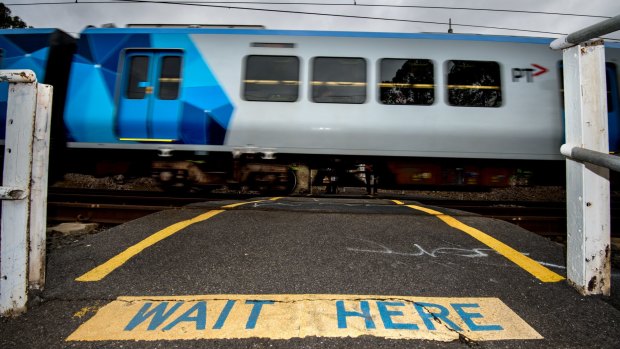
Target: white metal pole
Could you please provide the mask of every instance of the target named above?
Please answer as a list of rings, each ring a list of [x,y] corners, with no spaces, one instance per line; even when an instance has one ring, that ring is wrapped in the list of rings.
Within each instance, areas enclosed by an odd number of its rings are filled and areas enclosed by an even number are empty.
[[[0,315],[4,316],[17,314],[26,311],[28,275],[28,235],[30,202],[28,198],[19,200],[3,200],[0,245]],[[36,79],[35,82],[10,83],[9,91],[5,143],[3,185],[9,187],[18,188],[26,193],[30,191],[30,179],[32,159],[32,146],[36,99]]]
[[[609,170],[603,167],[567,159],[567,237],[567,271],[568,281],[581,293],[585,295],[601,294],[610,295],[610,220],[609,197]],[[608,134],[604,47],[602,40],[582,44],[564,50],[564,71],[566,143],[570,146],[577,147],[608,153]]]
[[[42,290],[45,284],[46,232],[48,172],[52,101],[53,89],[51,85],[38,84],[37,91],[37,100],[36,115],[33,145],[32,144],[33,151],[32,174],[30,203],[30,229],[29,284],[31,289],[37,289]]]

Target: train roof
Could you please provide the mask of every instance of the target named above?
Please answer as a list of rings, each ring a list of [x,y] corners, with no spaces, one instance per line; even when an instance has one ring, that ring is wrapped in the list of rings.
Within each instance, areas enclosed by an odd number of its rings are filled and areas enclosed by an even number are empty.
[[[445,40],[497,42],[538,44],[547,46],[556,38],[511,36],[476,34],[432,33],[413,33],[379,32],[335,31],[291,30],[257,29],[237,28],[168,28],[146,27],[118,28],[91,28],[84,29],[83,34],[97,34],[101,33],[130,34],[171,34],[175,33],[190,34],[235,35],[280,36],[332,37],[373,38],[408,39]],[[613,42],[605,41],[606,47],[616,48],[620,48],[620,42]]]
[[[498,42],[521,43],[549,45],[555,38],[509,36],[477,34],[431,33],[413,33],[379,32],[333,31],[291,30],[285,30],[234,28],[168,28],[146,27],[118,28],[101,28],[87,27],[80,34],[188,34],[236,35],[279,36],[333,37],[371,38],[404,39],[444,40]],[[64,33],[60,29],[50,28],[24,28],[22,29],[0,29],[0,35],[13,34],[51,34],[58,31]],[[612,48],[620,48],[620,42],[605,41],[605,46]]]
[[[104,33],[127,34],[171,34],[175,33],[190,34],[236,35],[288,36],[327,37],[381,38],[412,39],[445,40],[481,41],[502,42],[509,42],[530,43],[547,45],[555,39],[550,38],[530,37],[506,36],[474,34],[423,33],[368,32],[340,31],[287,30],[222,28],[155,28],[151,27],[141,28],[133,27],[131,28],[86,28],[81,34],[95,34]]]
[[[0,35],[13,34],[50,34],[61,30],[53,28],[20,28],[18,29],[0,29]]]

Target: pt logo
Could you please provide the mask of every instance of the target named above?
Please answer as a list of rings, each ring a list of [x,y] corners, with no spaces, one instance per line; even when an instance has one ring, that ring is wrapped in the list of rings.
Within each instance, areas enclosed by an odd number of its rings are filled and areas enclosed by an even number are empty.
[[[537,64],[530,64],[535,68],[512,68],[512,82],[519,82],[524,78],[527,83],[532,83],[534,77],[541,75],[549,71],[544,67]]]

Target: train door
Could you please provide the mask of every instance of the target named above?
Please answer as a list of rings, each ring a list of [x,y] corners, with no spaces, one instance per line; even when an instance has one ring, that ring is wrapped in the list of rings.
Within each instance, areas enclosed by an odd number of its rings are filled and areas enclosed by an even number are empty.
[[[615,64],[607,63],[606,68],[607,93],[608,115],[609,148],[610,151],[615,153],[620,152],[620,98],[617,75],[617,68]]]
[[[118,136],[122,140],[151,141],[165,141],[172,142],[180,139],[180,132],[182,105],[180,98],[181,76],[183,55],[180,50],[131,50],[125,54],[124,69],[118,108],[117,123]]]

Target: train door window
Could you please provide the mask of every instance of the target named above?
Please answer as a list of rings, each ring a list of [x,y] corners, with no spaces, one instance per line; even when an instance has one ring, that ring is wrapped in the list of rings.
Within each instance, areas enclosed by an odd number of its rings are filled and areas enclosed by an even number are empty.
[[[147,78],[149,70],[149,56],[135,55],[130,57],[129,71],[127,87],[127,99],[144,99],[147,91],[146,92],[147,86],[143,83],[148,80]]]
[[[480,107],[500,107],[502,102],[500,72],[500,68],[498,62],[486,61],[477,61],[451,60],[446,62],[447,72],[448,104],[455,106]]]
[[[317,57],[313,59],[312,86],[312,101],[320,103],[337,103],[360,104],[366,102],[367,71],[365,59],[361,58],[327,57]]]
[[[380,61],[380,72],[379,93],[381,103],[386,104],[409,105],[432,105],[434,101],[434,73],[433,64],[430,60],[424,59],[397,59],[387,58]]]
[[[180,82],[181,64],[181,56],[162,56],[161,70],[159,76],[159,99],[166,100],[173,100],[178,98]]]
[[[297,101],[299,93],[299,80],[300,62],[298,57],[292,56],[277,56],[253,55],[246,58],[243,96],[245,100],[252,101],[289,102]]]

